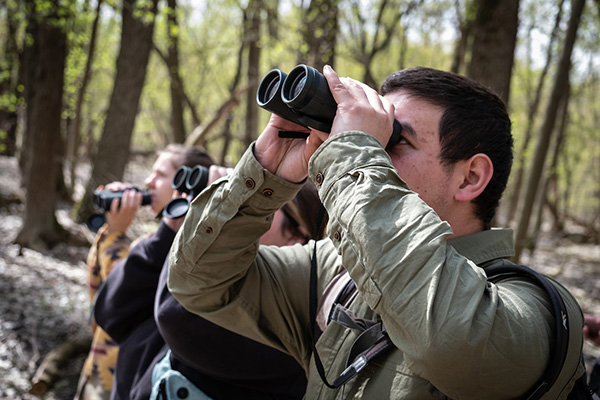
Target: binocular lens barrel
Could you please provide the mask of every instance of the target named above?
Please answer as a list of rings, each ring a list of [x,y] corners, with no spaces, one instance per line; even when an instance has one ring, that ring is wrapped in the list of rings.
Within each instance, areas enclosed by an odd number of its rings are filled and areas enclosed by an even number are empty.
[[[257,93],[257,102],[260,107],[270,112],[278,115],[285,119],[296,123],[303,126],[308,126],[299,120],[297,116],[282,100],[282,87],[287,75],[278,69],[274,69],[267,73],[259,85]]]
[[[328,83],[323,75],[314,68],[301,64],[292,69],[284,81],[281,96],[284,103],[299,115],[298,119],[306,125],[324,132],[330,132],[332,123],[336,113],[337,108],[337,104],[330,91]]]
[[[98,207],[103,210],[109,210],[112,202],[115,198],[119,200],[119,207],[120,205],[120,201],[124,193],[124,190],[118,191],[103,190],[94,192],[93,203]],[[141,190],[134,187],[130,189],[132,189],[142,193],[142,206],[151,204],[151,196],[149,192]]]
[[[257,103],[262,107],[268,106],[269,102],[273,101],[276,96],[280,93],[281,84],[286,75],[281,70],[275,69],[267,73],[261,82],[258,89],[257,94]]]
[[[173,179],[171,184],[172,188],[180,192],[185,192],[186,188],[186,183],[188,175],[190,174],[191,168],[187,166],[181,166],[176,172]]]
[[[185,184],[189,194],[190,193],[197,194],[205,188],[206,188],[208,181],[208,170],[205,166],[197,165],[190,170],[188,177]]]

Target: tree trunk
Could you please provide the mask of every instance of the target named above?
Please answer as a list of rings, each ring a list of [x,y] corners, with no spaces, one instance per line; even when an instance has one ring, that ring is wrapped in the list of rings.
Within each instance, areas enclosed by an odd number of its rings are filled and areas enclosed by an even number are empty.
[[[28,60],[36,59],[35,68],[28,64],[27,68],[35,72],[28,77],[28,85],[34,86],[35,90],[30,93],[28,105],[27,124],[28,148],[26,152],[29,156],[27,166],[25,210],[22,229],[15,240],[17,244],[37,250],[43,250],[65,239],[64,232],[58,224],[55,215],[57,191],[56,182],[58,170],[58,154],[60,149],[62,104],[65,64],[67,49],[66,34],[56,22],[56,16],[47,16],[41,18],[35,13],[31,13],[29,21],[36,20],[40,23],[35,28],[36,35],[33,39],[35,44],[32,48],[40,52],[36,55],[31,54]]]
[[[334,65],[335,61],[335,46],[338,29],[338,6],[339,0],[312,0],[309,5],[303,17],[303,24],[302,35],[307,46],[304,51],[301,51],[298,62],[312,66],[321,72],[325,64]],[[319,30],[314,28],[319,26]]]
[[[196,104],[194,104],[186,93],[184,87],[183,82],[179,74],[175,75],[171,75],[171,79],[178,79],[176,87],[179,91],[179,94],[183,100],[184,104],[189,108],[192,118],[193,125],[197,127],[197,126],[201,125],[201,120],[196,110]],[[169,61],[167,56],[153,43],[153,48],[165,64],[165,65],[169,70]]]
[[[81,133],[82,109],[85,95],[91,74],[91,68],[95,52],[98,23],[100,18],[100,10],[104,0],[98,0],[94,20],[92,24],[88,53],[83,75],[81,79],[81,85],[77,95],[74,118],[67,130],[67,143],[66,158],[69,165],[70,183],[71,186],[70,191],[72,192],[74,186],[78,152],[81,141]]]
[[[403,14],[399,7],[389,3],[387,0],[383,0],[380,4],[377,18],[375,22],[375,34],[370,45],[366,45],[366,39],[362,42],[364,46],[363,49],[362,59],[365,70],[363,77],[363,82],[369,86],[375,88],[379,86],[371,70],[373,61],[378,53],[386,50],[389,46]],[[417,3],[408,3],[408,7],[404,14],[408,14]],[[388,19],[383,16],[388,12],[393,12],[393,17]],[[387,10],[389,4],[390,11]],[[365,38],[369,35],[364,34]]]
[[[185,143],[186,132],[183,115],[183,102],[181,82],[179,71],[178,26],[177,15],[177,5],[176,0],[168,0],[167,34],[169,43],[167,60],[168,60],[167,66],[169,70],[170,80],[171,106],[171,115],[170,119],[173,141],[177,143]]]
[[[523,184],[523,177],[525,169],[525,154],[527,154],[532,134],[535,118],[537,115],[544,85],[547,74],[552,63],[554,44],[560,29],[560,23],[562,19],[562,13],[564,0],[561,0],[558,9],[555,20],[555,24],[549,42],[546,53],[546,62],[542,71],[539,77],[537,86],[535,90],[535,94],[528,105],[528,110],[526,127],[524,135],[523,144],[518,156],[517,169],[514,174],[513,192],[510,198],[508,209],[508,213],[507,220],[512,222],[514,220]]]
[[[93,192],[98,185],[122,179],[129,156],[129,150],[135,121],[138,110],[140,97],[143,89],[152,42],[154,23],[158,0],[142,2],[136,7],[136,0],[125,0],[123,4],[122,19],[121,45],[116,63],[116,74],[111,98],[103,130],[94,163],[91,176],[86,187],[86,191],[77,211],[77,220],[81,222],[86,220],[93,210],[92,205]]]
[[[558,183],[557,175],[557,171],[560,155],[563,149],[569,118],[568,112],[570,95],[570,84],[566,90],[563,97],[560,102],[559,110],[560,124],[555,142],[553,148],[552,158],[549,167],[544,175],[543,183],[539,198],[532,237],[532,243],[534,247],[542,228],[543,213],[546,206],[549,206],[550,200],[548,194],[549,188],[553,185],[555,189]],[[558,207],[559,199],[555,195],[554,202],[550,208],[557,211],[553,213],[554,221],[553,231],[557,232],[561,231],[564,226]]]
[[[247,148],[258,135],[258,107],[256,103],[256,93],[258,88],[259,82],[260,46],[259,47],[261,20],[260,13],[263,6],[261,0],[251,0],[248,5],[248,18],[246,22],[246,36],[248,52],[248,61],[247,78],[249,89],[246,95],[246,112],[244,142],[244,148]]]
[[[23,51],[23,82],[25,86],[24,96],[27,106],[25,110],[25,126],[23,130],[23,135],[21,149],[19,156],[19,166],[22,178],[22,184],[25,188],[27,184],[29,165],[32,155],[32,136],[34,131],[27,126],[33,118],[35,103],[35,99],[37,87],[36,82],[36,74],[40,53],[40,40],[33,40],[29,42],[26,42]],[[26,36],[32,38],[37,38],[39,34],[40,26],[39,22],[34,13],[35,7],[35,0],[25,0],[25,7],[27,15],[27,19]]]
[[[220,161],[220,165],[227,166],[228,164],[227,160],[231,143],[233,140],[233,135],[231,131],[231,125],[233,121],[232,114],[228,113],[225,119],[225,123],[222,130],[222,136],[223,140]],[[245,43],[242,37],[240,41],[240,47],[238,52],[236,73],[232,82],[229,88],[230,94],[234,95],[240,82],[243,71],[243,56],[245,47]],[[243,20],[246,19],[244,15]]]
[[[460,36],[455,46],[451,68],[451,72],[459,74],[464,74],[465,62],[465,57],[469,50],[472,42],[473,34],[472,30],[474,21],[472,16],[476,13],[471,10],[477,6],[474,0],[467,0],[465,7],[464,16],[461,18],[461,10],[457,1],[457,9],[458,29]]]
[[[571,65],[571,56],[575,42],[580,21],[583,10],[585,4],[585,0],[573,0],[572,5],[569,23],[550,98],[546,109],[544,122],[540,132],[540,136],[536,147],[535,156],[528,175],[525,198],[523,200],[523,205],[520,212],[520,216],[515,237],[515,260],[519,260],[520,256],[525,244],[528,229],[536,193],[539,186],[541,177],[547,154],[552,132],[556,122],[556,115],[561,98],[564,94],[568,87],[569,72]]]
[[[479,0],[473,30],[474,39],[472,44],[471,59],[467,71],[468,76],[493,90],[508,106],[509,102],[509,94],[518,24],[519,0]]]
[[[11,96],[12,97],[11,104],[0,107],[0,155],[14,156],[16,152],[16,136],[18,120],[17,111],[17,98],[21,96],[17,90],[19,79],[18,67],[19,51],[16,40],[17,22],[14,16],[17,10],[13,9],[6,4],[6,25],[7,33],[3,47],[3,55],[0,59],[0,67],[5,72],[5,76],[0,77],[0,93]],[[13,3],[18,7],[20,3]]]

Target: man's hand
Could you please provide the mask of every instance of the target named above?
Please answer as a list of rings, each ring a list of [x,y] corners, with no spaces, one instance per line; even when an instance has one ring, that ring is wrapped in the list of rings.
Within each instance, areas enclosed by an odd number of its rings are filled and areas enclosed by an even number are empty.
[[[289,181],[298,183],[305,179],[308,173],[308,161],[317,148],[327,137],[327,135],[314,130],[310,130],[280,117],[273,113],[267,126],[259,137],[255,147],[255,156],[261,165],[270,172],[280,177]],[[309,136],[306,140],[300,139],[283,139],[278,137],[279,130],[284,131],[311,132]]]
[[[328,81],[331,92],[338,105],[335,119],[332,126],[331,135],[352,130],[362,131],[376,137],[385,148],[393,131],[394,113],[394,105],[381,96],[373,89],[363,83],[350,78],[339,78],[330,66],[325,66],[324,75]]]
[[[142,193],[133,189],[124,190],[124,192],[119,205],[119,199],[113,199],[109,210],[105,212],[108,233],[119,232],[125,233],[135,217],[142,203]]]

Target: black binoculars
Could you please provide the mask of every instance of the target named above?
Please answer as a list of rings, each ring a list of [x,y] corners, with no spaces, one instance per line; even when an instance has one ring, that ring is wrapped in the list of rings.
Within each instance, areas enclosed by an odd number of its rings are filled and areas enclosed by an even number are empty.
[[[187,198],[180,197],[173,199],[166,205],[162,212],[162,216],[173,219],[180,218],[186,214],[189,208],[191,200],[207,186],[209,171],[207,167],[201,165],[197,165],[193,167],[183,166],[177,170],[172,182],[172,188],[180,192],[188,194]]]
[[[294,67],[288,75],[278,69],[274,69],[267,73],[259,85],[257,92],[257,102],[260,107],[285,119],[305,127],[313,128],[326,133],[330,132],[337,108],[337,104],[329,88],[327,80],[319,71],[312,67],[301,64]],[[402,128],[399,122],[395,120],[393,126],[393,133],[386,147],[388,149],[400,141]],[[292,137],[303,137],[301,136],[288,136]]]
[[[90,231],[97,232],[100,227],[106,222],[105,211],[109,210],[114,199],[119,199],[119,205],[125,190],[117,191],[104,190],[94,191],[93,204],[103,211],[100,213],[95,213],[89,216],[87,220],[87,226]],[[132,189],[142,193],[142,204],[143,206],[151,204],[151,196],[149,192],[140,189],[136,187],[126,189],[128,190]]]
[[[125,190],[118,191],[102,190],[94,192],[93,202],[96,206],[105,211],[110,209],[111,204],[114,199],[119,199],[119,205]],[[130,190],[132,189],[142,193],[142,205],[149,205],[151,202],[151,196],[149,192],[141,190],[135,187],[133,187],[126,190]]]

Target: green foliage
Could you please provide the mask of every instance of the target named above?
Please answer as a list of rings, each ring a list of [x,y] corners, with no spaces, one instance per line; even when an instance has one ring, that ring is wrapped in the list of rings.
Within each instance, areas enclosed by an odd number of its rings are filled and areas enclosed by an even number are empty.
[[[166,55],[169,35],[179,40],[180,75],[186,92],[204,127],[230,95],[231,86],[236,75],[242,38],[243,0],[179,0],[175,10],[169,9],[163,1],[156,16],[151,11],[152,0],[136,0],[134,15],[147,21],[155,20],[154,41],[157,48]],[[580,30],[573,65],[573,89],[566,142],[558,169],[559,188],[569,188],[576,193],[567,196],[567,207],[587,216],[599,210],[600,154],[600,102],[598,90],[600,16],[596,4],[588,4]],[[396,0],[390,9],[403,11],[387,51],[377,55],[371,64],[371,71],[378,84],[398,68],[418,65],[448,70],[451,64],[459,22],[473,17],[476,0],[428,0]],[[523,136],[527,123],[527,111],[540,73],[559,0],[521,0],[519,41],[513,74],[510,110],[518,160],[523,150]],[[122,1],[109,0],[102,7],[92,73],[83,106],[82,132],[85,140],[99,140],[112,90],[120,38]],[[89,48],[91,25],[95,15],[95,3],[87,0],[35,0],[35,10],[40,19],[48,19],[64,28],[68,34],[69,50],[65,75],[65,118],[72,118]],[[299,0],[263,0],[260,75],[275,67],[288,71],[296,65],[303,49],[302,24],[306,2]],[[170,141],[170,78],[164,61],[154,51],[151,55],[132,143],[136,148],[151,149],[161,147]],[[382,0],[339,0],[339,33],[336,45],[335,69],[341,75],[361,79],[365,69],[356,56],[362,40],[372,43],[377,9]],[[4,46],[8,33],[5,22],[9,15],[19,22],[16,41],[21,49],[33,40],[25,34],[25,9],[23,0],[4,0],[0,6],[0,43]],[[244,126],[246,100],[243,96],[233,111],[232,133],[240,140]],[[22,104],[21,91],[0,93],[0,108],[14,110]],[[534,138],[540,127],[553,73],[551,68],[533,130]],[[218,159],[222,140],[217,136],[221,128],[217,126],[209,140],[209,151]],[[11,72],[4,68],[4,55],[0,53],[0,83],[14,78],[16,69]],[[243,149],[239,140],[234,140],[229,153],[233,164]],[[532,63],[527,62],[528,51],[525,36],[530,26],[535,45],[530,56]],[[237,88],[246,86],[247,55],[243,55],[243,72]],[[167,15],[175,11],[179,27],[167,28]],[[185,122],[189,134],[194,127],[190,111],[186,107]],[[535,139],[526,151],[525,163],[529,163],[535,147]],[[261,128],[267,122],[268,113],[260,110]],[[566,0],[562,27],[568,19],[569,7]],[[561,40],[554,47],[554,63],[558,58]],[[352,11],[352,6],[360,8],[362,21]],[[393,22],[391,12],[383,16],[383,21]]]
[[[66,32],[69,31],[72,18],[77,13],[77,0],[35,0],[33,6],[33,14],[39,23],[43,23],[51,25],[55,27],[59,27]]]

